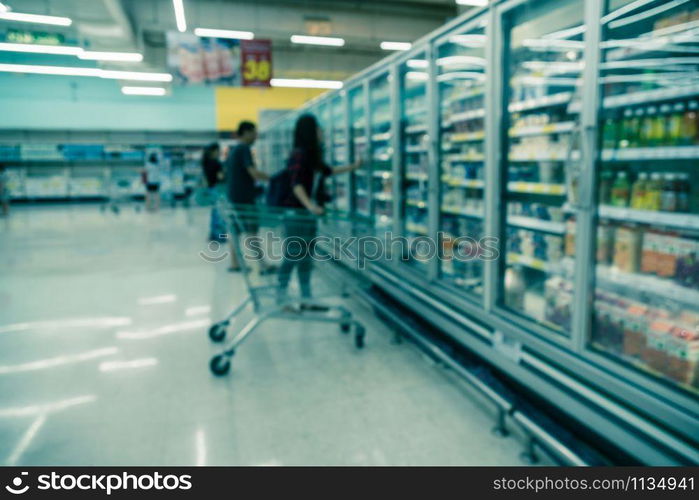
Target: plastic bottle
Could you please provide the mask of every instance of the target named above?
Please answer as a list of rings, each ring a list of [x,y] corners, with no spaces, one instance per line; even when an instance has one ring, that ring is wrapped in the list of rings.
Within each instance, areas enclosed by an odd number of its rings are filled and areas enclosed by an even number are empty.
[[[647,185],[645,199],[645,210],[660,210],[662,193],[662,179],[660,173],[655,172],[651,174],[651,179]]]
[[[600,181],[598,195],[598,203],[603,204],[610,204],[611,200],[612,183],[613,175],[612,171],[608,170],[603,170],[600,176]]]
[[[648,181],[648,177],[647,173],[643,172],[638,175],[638,177],[632,185],[630,207],[636,209],[643,209],[645,205],[646,190]]]
[[[671,113],[666,118],[666,129],[665,136],[668,145],[673,146],[681,145],[681,139],[683,116],[685,111],[685,107],[684,103],[676,103],[673,108]]]
[[[664,179],[661,198],[661,211],[672,212],[677,211],[678,199],[676,188],[675,175],[671,173],[664,174]]]
[[[627,138],[630,147],[641,147],[642,140],[641,139],[641,125],[642,125],[645,112],[642,108],[637,108],[633,114],[633,116],[630,120],[629,124],[629,128],[627,132],[628,137]]]
[[[699,126],[698,122],[699,114],[699,101],[690,101],[684,114],[682,120],[681,143],[683,145],[699,144]]]
[[[607,118],[604,122],[603,129],[603,149],[614,149],[617,145],[617,130],[618,132],[616,119],[611,118]]]
[[[639,147],[649,147],[655,145],[656,139],[654,135],[655,131],[655,124],[657,116],[657,108],[654,106],[649,106],[646,111],[645,116],[641,122]]]
[[[666,122],[671,115],[672,107],[668,104],[664,104],[660,107],[660,111],[655,118],[653,124],[653,145],[660,146],[670,146],[670,140],[668,136]]]
[[[689,179],[689,175],[685,173],[686,174],[678,174],[677,187],[677,211],[685,213],[689,212],[690,208],[690,201],[691,187]]]
[[[619,128],[618,141],[617,148],[624,148],[629,147],[631,143],[632,131],[634,122],[633,113],[632,109],[625,109],[623,115],[623,119],[621,123]]]
[[[624,207],[628,206],[628,203],[630,187],[626,171],[620,171],[617,175],[617,177],[612,187],[611,198],[611,205],[620,207]]]

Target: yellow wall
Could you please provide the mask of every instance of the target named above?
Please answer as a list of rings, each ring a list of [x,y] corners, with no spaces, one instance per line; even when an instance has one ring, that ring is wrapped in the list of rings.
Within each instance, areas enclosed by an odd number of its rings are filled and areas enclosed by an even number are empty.
[[[298,107],[308,100],[326,91],[321,89],[280,88],[223,87],[217,87],[215,92],[216,100],[216,117],[217,129],[229,131],[237,129],[238,123],[242,120],[250,120],[256,122],[258,118],[258,112],[264,109],[293,109]]]

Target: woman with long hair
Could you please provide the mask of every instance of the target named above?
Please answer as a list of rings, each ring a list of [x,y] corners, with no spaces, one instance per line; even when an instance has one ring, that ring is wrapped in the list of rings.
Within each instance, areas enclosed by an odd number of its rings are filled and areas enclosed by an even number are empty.
[[[283,261],[279,271],[279,302],[284,301],[290,277],[294,267],[298,268],[298,276],[302,299],[311,299],[312,241],[317,233],[317,222],[313,216],[320,216],[324,214],[324,205],[328,198],[325,188],[325,181],[328,176],[355,170],[361,166],[361,159],[350,165],[332,168],[323,161],[322,140],[322,131],[314,115],[304,114],[298,118],[295,126],[293,150],[288,160],[287,167],[290,171],[291,187],[289,198],[285,201],[284,206],[298,209],[299,216],[292,218],[285,223],[285,240],[283,248]]]

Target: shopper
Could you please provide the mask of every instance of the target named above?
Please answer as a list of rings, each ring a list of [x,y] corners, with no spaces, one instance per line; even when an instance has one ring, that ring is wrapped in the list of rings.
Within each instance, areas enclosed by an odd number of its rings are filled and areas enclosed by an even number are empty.
[[[287,164],[290,174],[291,187],[288,200],[283,205],[297,209],[297,215],[289,218],[285,223],[285,239],[283,247],[283,261],[279,271],[278,303],[285,303],[287,290],[293,268],[297,267],[302,299],[311,299],[311,276],[313,253],[313,241],[317,231],[317,221],[315,217],[324,215],[324,205],[328,198],[325,188],[325,181],[328,176],[348,172],[359,168],[363,162],[359,159],[353,164],[333,169],[324,163],[322,156],[322,132],[313,114],[304,114],[298,118],[295,127],[293,149]]]
[[[230,150],[226,163],[226,177],[229,201],[235,206],[239,214],[238,220],[241,224],[235,230],[234,238],[242,237],[257,234],[259,227],[258,218],[255,213],[256,181],[269,181],[269,176],[257,168],[254,161],[251,148],[257,138],[257,129],[254,123],[247,121],[242,121],[238,127],[237,133],[238,143]],[[241,270],[237,258],[235,249],[231,251],[232,260],[229,271],[235,272]],[[264,267],[261,271],[267,271]]]
[[[218,196],[218,187],[224,179],[223,167],[220,158],[220,148],[218,143],[212,143],[204,149],[202,157],[202,166],[204,178],[208,189],[210,197],[214,203],[211,211],[209,237],[210,241],[222,242],[225,237],[226,230],[225,223],[221,216],[217,206]]]
[[[0,204],[3,216],[9,216],[9,204],[10,196],[9,189],[8,174],[4,165],[0,164]]]
[[[146,210],[153,212],[158,210],[160,202],[160,197],[159,193],[160,187],[160,161],[157,153],[153,152],[148,156],[145,167],[146,202]]]

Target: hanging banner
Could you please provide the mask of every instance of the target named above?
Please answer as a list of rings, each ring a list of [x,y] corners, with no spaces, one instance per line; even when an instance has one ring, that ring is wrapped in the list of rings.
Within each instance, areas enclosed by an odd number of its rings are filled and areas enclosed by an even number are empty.
[[[168,51],[167,62],[169,71],[173,74],[175,84],[184,85],[199,85],[203,84],[229,86],[240,86],[242,82],[241,75],[241,50],[240,41],[232,39],[204,38],[191,34],[175,32],[168,32],[166,37]]]
[[[272,65],[271,40],[245,40],[241,42],[242,82],[243,86],[254,86],[269,87],[272,74]]]

